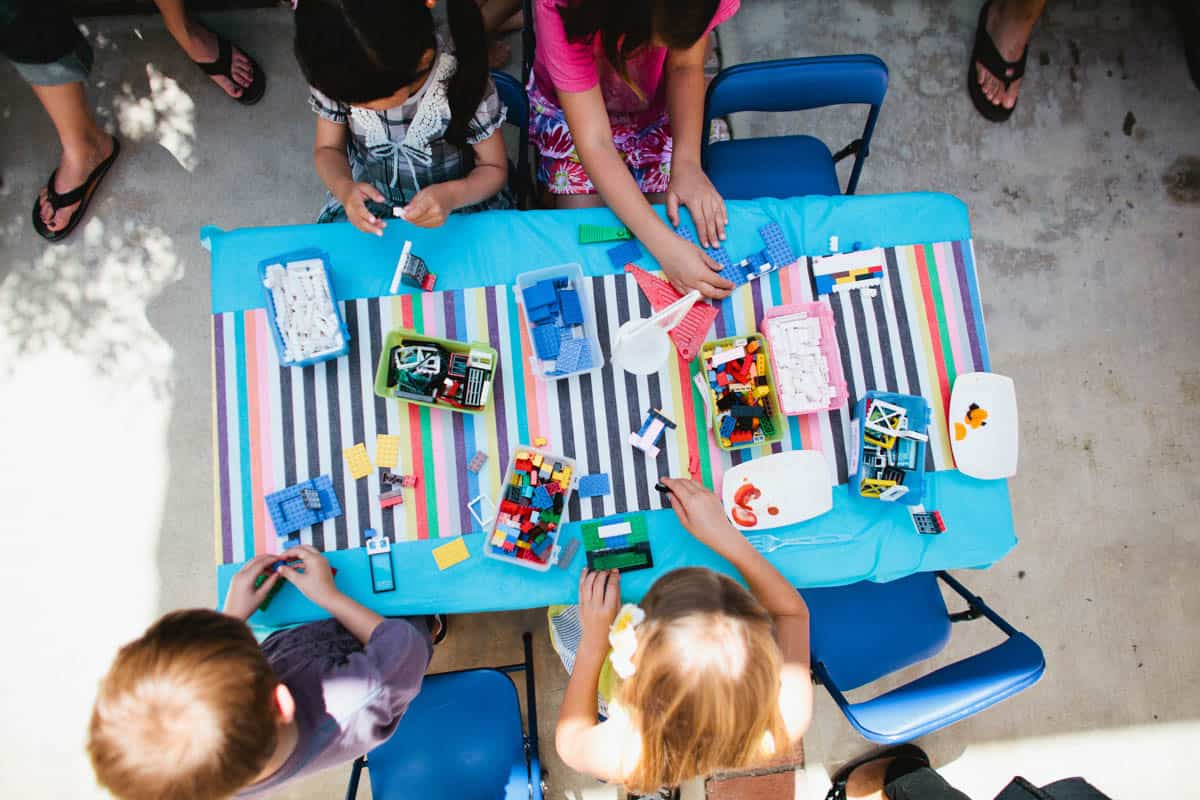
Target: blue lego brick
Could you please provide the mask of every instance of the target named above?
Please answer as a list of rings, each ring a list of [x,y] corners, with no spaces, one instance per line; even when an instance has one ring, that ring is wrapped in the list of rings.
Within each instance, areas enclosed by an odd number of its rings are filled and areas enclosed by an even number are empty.
[[[550,324],[542,324],[533,326],[533,342],[538,359],[551,360],[558,358],[560,348],[560,329]]]
[[[293,537],[285,540],[283,544],[283,549],[285,550],[297,548],[301,545],[301,539]]]
[[[583,313],[578,294],[575,290],[567,289],[559,292],[558,297],[561,321],[566,326],[581,325],[583,321]]]
[[[532,494],[531,505],[536,509],[541,510],[553,506],[553,499],[544,486],[539,485]]]
[[[554,283],[551,279],[545,279],[525,288],[522,293],[522,299],[528,312],[535,308],[545,306],[552,306],[556,301]]]
[[[332,487],[332,482],[330,476],[324,475],[267,495],[264,499],[277,536],[284,537],[301,529],[340,515],[342,511]],[[320,501],[318,508],[310,508],[305,502],[305,490],[315,491]]]
[[[794,262],[796,258],[791,247],[788,242],[781,227],[778,223],[772,222],[759,227],[758,231],[766,246],[765,251],[766,258],[775,269]]]
[[[628,541],[627,536],[614,536],[603,539],[605,549],[609,549],[622,548],[628,546]]]
[[[735,427],[736,423],[731,415],[725,415],[722,419],[720,427],[720,435],[724,438],[728,438],[732,433]]]
[[[561,343],[560,350],[556,364],[556,370],[566,373],[570,373],[590,368],[591,364],[590,348],[586,339],[571,339]]]
[[[609,475],[605,473],[600,473],[581,476],[578,483],[577,492],[580,497],[584,498],[609,495],[611,492],[611,483]]]
[[[640,246],[634,241],[628,241],[607,250],[607,255],[615,270],[621,270],[627,264],[634,263],[641,257],[642,253]]]

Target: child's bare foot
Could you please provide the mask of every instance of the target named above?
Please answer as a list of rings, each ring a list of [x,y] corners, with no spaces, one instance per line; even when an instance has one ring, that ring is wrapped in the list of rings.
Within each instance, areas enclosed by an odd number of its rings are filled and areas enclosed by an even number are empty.
[[[219,42],[217,36],[211,31],[198,23],[189,21],[188,38],[180,44],[191,60],[201,65],[213,64],[219,57]],[[254,67],[248,56],[234,45],[232,56],[231,78],[225,75],[210,75],[209,77],[231,97],[240,98],[245,90],[254,81]]]
[[[57,194],[65,194],[83,184],[95,169],[112,154],[114,147],[114,139],[111,135],[103,134],[99,138],[69,152],[64,151],[57,168],[54,178],[53,189]],[[56,210],[49,203],[47,190],[44,186],[39,193],[39,214],[47,229],[55,233],[65,228],[78,208],[78,202]]]
[[[1041,14],[1045,0],[991,0],[986,15],[985,29],[1003,59],[1009,62],[1017,62],[1022,59],[1034,25]],[[1004,79],[1012,79],[1015,73],[1010,67],[1003,76],[993,75],[981,61],[975,61],[976,78],[983,93],[993,105],[1011,110],[1016,104],[1022,80],[1019,76],[1006,87]]]

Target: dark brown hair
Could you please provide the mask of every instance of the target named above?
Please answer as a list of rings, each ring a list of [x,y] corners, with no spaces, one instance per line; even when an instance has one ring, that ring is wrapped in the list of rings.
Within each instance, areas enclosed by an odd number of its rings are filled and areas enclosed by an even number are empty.
[[[197,609],[174,612],[163,617],[136,640],[122,647],[100,685],[90,722],[87,747],[99,783],[122,800],[204,800],[231,796],[257,777],[276,747],[278,711],[273,698],[278,680],[245,623],[214,611]]]

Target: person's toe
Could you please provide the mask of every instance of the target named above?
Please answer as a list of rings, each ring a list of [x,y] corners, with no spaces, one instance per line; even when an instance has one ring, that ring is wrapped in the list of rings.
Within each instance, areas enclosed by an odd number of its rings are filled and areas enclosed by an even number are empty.
[[[244,87],[248,87],[253,81],[254,74],[253,67],[249,60],[244,54],[239,51],[235,51],[233,59],[232,71],[235,82]]]
[[[1008,109],[1014,108],[1018,99],[1019,89],[1021,81],[1019,80],[1013,83],[1004,94],[1003,103],[1004,107]]]
[[[225,76],[214,76],[214,80],[226,93],[235,98],[240,97],[243,91],[243,87]]]

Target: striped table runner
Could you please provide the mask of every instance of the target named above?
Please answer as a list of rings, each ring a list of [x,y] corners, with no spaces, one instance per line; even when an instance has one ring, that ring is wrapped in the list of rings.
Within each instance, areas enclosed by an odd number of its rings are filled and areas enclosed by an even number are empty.
[[[773,446],[724,454],[705,431],[702,398],[691,383],[690,365],[675,360],[658,375],[639,378],[612,367],[608,344],[620,323],[651,312],[631,276],[619,274],[591,278],[593,304],[606,364],[602,371],[549,383],[534,378],[527,367],[532,352],[511,287],[501,286],[346,301],[342,309],[352,339],[349,356],[308,368],[280,368],[263,308],[213,315],[215,539],[218,563],[233,563],[278,547],[262,498],[270,492],[320,474],[331,475],[345,514],[301,532],[302,540],[326,551],[360,546],[362,529],[373,527],[396,541],[458,534],[478,529],[466,506],[480,492],[495,498],[513,447],[544,435],[551,449],[578,460],[582,471],[610,473],[614,492],[609,497],[571,500],[569,519],[582,520],[630,510],[663,507],[652,486],[657,475],[686,475],[691,453],[698,454],[703,481],[716,487],[725,469],[759,453],[802,448],[822,450],[838,483],[847,480],[845,439],[849,411],[789,418],[784,441]],[[924,395],[935,409],[927,469],[952,468],[945,418],[953,376],[988,366],[970,241],[887,248],[885,281],[874,298],[855,292],[832,297],[851,403],[872,387]],[[500,355],[492,407],[482,415],[448,413],[375,397],[374,374],[386,332],[400,326],[440,337],[489,342]],[[805,259],[738,290],[721,308],[711,338],[756,330],[765,308],[814,299],[809,260]],[[342,463],[342,449],[363,441],[374,458],[376,433],[398,434],[404,441],[397,470],[421,478],[403,506],[380,510],[378,474],[354,482]],[[650,407],[660,408],[678,423],[653,462],[626,443]],[[477,449],[490,454],[484,470],[473,475],[464,466]]]

